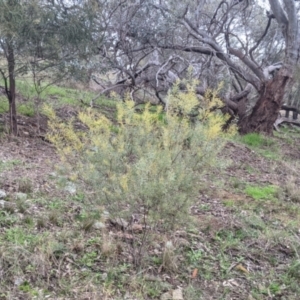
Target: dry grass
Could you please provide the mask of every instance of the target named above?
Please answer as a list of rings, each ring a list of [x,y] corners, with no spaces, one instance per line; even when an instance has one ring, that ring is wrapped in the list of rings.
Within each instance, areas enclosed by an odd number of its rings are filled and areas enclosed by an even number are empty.
[[[300,192],[299,183],[297,183],[297,178],[293,176],[289,176],[291,177],[288,177],[286,184],[284,187],[284,192],[285,192],[288,199],[293,202],[300,203]]]

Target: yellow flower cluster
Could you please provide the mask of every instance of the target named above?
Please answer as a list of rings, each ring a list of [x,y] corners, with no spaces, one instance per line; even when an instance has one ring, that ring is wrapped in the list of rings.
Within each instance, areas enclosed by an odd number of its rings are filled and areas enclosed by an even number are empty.
[[[51,107],[45,106],[44,113],[49,117],[49,130],[48,139],[56,146],[64,161],[72,171],[73,180],[78,180],[89,184],[101,205],[105,205],[110,212],[120,216],[124,216],[143,207],[147,210],[150,220],[160,222],[162,218],[176,218],[179,225],[179,215],[185,213],[190,201],[197,190],[197,182],[201,173],[215,162],[214,158],[223,145],[224,139],[235,134],[236,129],[232,126],[224,133],[222,129],[228,118],[222,114],[218,108],[223,106],[217,95],[218,91],[208,91],[204,97],[199,97],[196,92],[197,81],[192,79],[182,82],[177,82],[167,95],[166,108],[151,106],[149,102],[137,111],[134,103],[128,98],[123,101],[118,101],[116,107],[117,113],[113,122],[102,114],[91,109],[87,109],[78,113],[78,120],[82,123],[84,130],[75,129],[73,119],[66,123],[59,119]]]

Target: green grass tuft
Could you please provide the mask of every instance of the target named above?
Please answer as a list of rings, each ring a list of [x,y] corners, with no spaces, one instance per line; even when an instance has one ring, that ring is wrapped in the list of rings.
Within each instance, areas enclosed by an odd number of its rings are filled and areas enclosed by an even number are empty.
[[[266,199],[273,199],[277,192],[277,188],[275,186],[269,185],[270,186],[263,187],[251,186],[247,186],[245,190],[245,193],[253,198],[257,200]]]
[[[18,107],[17,105],[17,113],[25,116],[32,117],[35,115],[34,103],[33,102],[29,102],[29,103],[19,105]]]
[[[241,141],[245,144],[249,146],[256,147],[266,146],[270,146],[274,143],[271,139],[257,133],[250,133],[241,137]]]
[[[0,96],[0,111],[1,115],[3,113],[7,113],[9,109],[9,106],[7,98],[4,96]]]

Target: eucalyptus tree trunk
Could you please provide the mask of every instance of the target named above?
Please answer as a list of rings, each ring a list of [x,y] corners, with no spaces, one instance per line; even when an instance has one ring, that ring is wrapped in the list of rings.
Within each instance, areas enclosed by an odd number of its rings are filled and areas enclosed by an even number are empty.
[[[259,96],[251,114],[245,118],[239,120],[240,133],[258,132],[263,132],[268,134],[272,134],[274,125],[284,101],[284,95],[286,86],[291,80],[295,71],[299,55],[299,43],[300,39],[298,25],[297,11],[294,0],[283,0],[284,6],[277,0],[269,0],[270,6],[274,17],[282,29],[282,33],[285,39],[285,55],[283,63],[279,71],[273,78],[262,81],[259,91]],[[266,77],[267,79],[269,74],[268,73]]]
[[[285,73],[286,69],[281,69],[275,78],[263,84],[259,92],[259,97],[250,115],[244,118],[240,118],[238,125],[240,133],[244,134],[252,132],[263,132],[270,135],[273,133],[273,127],[276,120],[278,118],[279,112],[283,103],[284,95],[285,88],[289,80],[289,76]]]
[[[258,0],[248,1],[217,0],[213,1],[173,0],[162,1],[146,0],[137,5],[128,5],[127,14],[131,16],[119,22],[127,7],[121,6],[118,18],[112,18],[115,23],[109,28],[119,28],[117,36],[118,41],[113,52],[110,45],[103,53],[103,61],[119,70],[120,78],[110,87],[103,88],[104,93],[119,86],[130,89],[153,89],[158,99],[160,94],[167,93],[167,89],[179,78],[186,76],[186,65],[193,65],[193,76],[199,79],[200,84],[199,91],[204,94],[208,87],[215,89],[219,82],[223,82],[222,91],[219,96],[224,100],[226,111],[230,113],[233,120],[236,115],[239,119],[238,125],[241,133],[256,132],[272,134],[274,125],[281,107],[284,101],[285,90],[292,85],[294,70],[297,64],[300,44],[297,13],[299,6],[295,0],[269,0],[270,9],[265,15],[265,7],[261,7]],[[127,57],[123,60],[116,59],[112,64],[112,59],[119,50]],[[151,24],[158,24],[159,31],[156,33]],[[150,16],[146,14],[151,10],[152,22],[146,22]],[[282,35],[278,35],[277,30],[282,30]]]

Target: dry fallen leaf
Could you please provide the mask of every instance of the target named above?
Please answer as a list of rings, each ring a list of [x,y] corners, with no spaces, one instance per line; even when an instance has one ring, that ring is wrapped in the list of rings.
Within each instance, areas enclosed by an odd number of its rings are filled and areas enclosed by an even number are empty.
[[[192,279],[195,279],[197,277],[198,273],[198,270],[199,269],[195,268],[192,273]]]
[[[235,269],[244,273],[249,274],[249,271],[244,267],[240,264],[238,264],[235,268]]]

